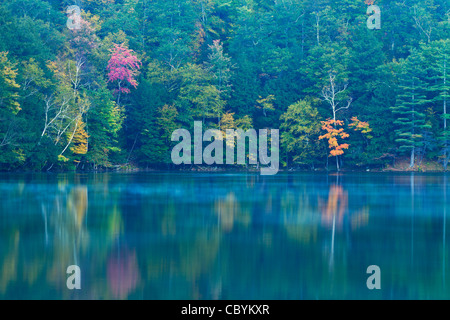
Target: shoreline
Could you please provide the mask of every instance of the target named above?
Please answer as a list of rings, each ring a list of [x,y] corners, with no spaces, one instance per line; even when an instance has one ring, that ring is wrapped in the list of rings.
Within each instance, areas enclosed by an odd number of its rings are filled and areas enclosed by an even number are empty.
[[[30,171],[17,169],[17,170],[6,171],[0,170],[0,174],[5,173],[26,173],[46,173],[50,174],[71,173],[107,173],[122,172],[126,173],[141,172],[152,172],[207,173],[261,173],[261,168],[255,165],[251,165],[246,167],[237,165],[232,166],[228,165],[211,166],[207,165],[181,165],[177,166],[172,164],[156,165],[146,167],[128,163],[128,164],[115,165],[94,169],[72,170],[66,170],[55,168],[50,171]],[[416,164],[411,169],[409,159],[403,158],[397,160],[394,165],[374,166],[367,165],[364,168],[360,166],[352,167],[345,167],[338,171],[336,168],[330,167],[328,171],[325,167],[321,167],[312,169],[303,167],[289,168],[279,168],[277,173],[323,173],[334,174],[357,173],[447,173],[449,169],[445,170],[442,164],[437,161],[428,161],[424,160]]]
[[[105,168],[98,170],[64,170],[42,171],[28,171],[24,170],[10,171],[0,171],[0,174],[60,174],[75,173],[79,174],[100,173],[140,173],[150,172],[191,173],[261,173],[260,169],[256,168],[233,168],[207,167],[202,167],[198,166],[190,168],[168,168],[164,169],[160,168],[152,168],[121,166],[122,167],[109,168]],[[396,168],[391,167],[383,169],[379,168],[360,169],[350,168],[345,168],[338,171],[336,169],[332,170],[328,170],[321,168],[313,170],[309,169],[279,169],[277,173],[311,173],[334,174],[361,173],[435,173],[444,174],[449,172],[449,170],[446,171],[442,168],[441,170],[421,169],[416,168],[408,169]]]

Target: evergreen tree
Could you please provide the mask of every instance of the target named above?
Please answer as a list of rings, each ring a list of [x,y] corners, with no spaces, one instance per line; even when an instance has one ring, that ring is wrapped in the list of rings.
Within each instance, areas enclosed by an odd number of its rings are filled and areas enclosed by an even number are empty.
[[[424,81],[424,63],[423,56],[415,49],[407,60],[401,62],[402,68],[399,80],[399,86],[400,92],[398,95],[395,107],[391,107],[392,111],[397,117],[394,123],[397,127],[395,131],[397,136],[396,141],[398,148],[401,153],[410,152],[410,168],[414,167],[415,163],[417,149],[423,146],[423,136],[424,130],[431,127],[425,121],[425,116],[424,109],[427,101],[425,95],[426,85]]]
[[[442,161],[445,171],[450,160],[450,148],[448,119],[450,118],[448,112],[447,107],[450,100],[449,62],[450,50],[450,40],[446,39],[447,40],[434,41],[427,45],[421,47],[428,62],[428,72],[427,81],[429,84],[427,88],[429,94],[432,102],[437,113],[442,115],[442,125],[439,131],[439,138],[441,147]]]

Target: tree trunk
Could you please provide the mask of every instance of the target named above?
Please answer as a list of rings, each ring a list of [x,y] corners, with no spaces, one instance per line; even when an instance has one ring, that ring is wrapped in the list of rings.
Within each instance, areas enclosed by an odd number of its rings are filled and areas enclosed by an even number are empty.
[[[60,154],[61,155],[63,155],[72,142],[75,134],[78,127],[78,120],[76,120],[75,128],[70,138],[68,143],[64,149]]]
[[[333,114],[334,126],[335,130],[337,129],[336,126],[336,106],[334,104],[334,99],[333,101],[333,107],[332,105],[333,110]],[[338,173],[340,171],[339,158],[340,157],[336,156],[336,163]]]
[[[448,146],[447,135],[445,135],[444,142],[444,170],[447,171],[448,161]],[[447,111],[446,97],[447,93],[445,91],[444,93],[443,109],[444,117],[444,134],[446,134],[447,126],[447,117],[446,119]],[[446,88],[446,58],[444,61],[444,88]]]
[[[320,18],[319,13],[316,13],[316,31],[317,45],[320,45],[320,35],[319,26]]]
[[[413,168],[415,164],[415,147],[413,147],[411,151],[410,167],[411,168]]]

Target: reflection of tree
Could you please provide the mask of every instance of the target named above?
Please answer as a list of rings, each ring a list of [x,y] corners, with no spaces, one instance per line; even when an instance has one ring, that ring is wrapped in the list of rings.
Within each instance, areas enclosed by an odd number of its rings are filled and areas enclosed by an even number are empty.
[[[219,220],[222,231],[228,232],[232,231],[234,226],[235,222],[239,223],[247,227],[251,222],[251,214],[245,208],[241,208],[241,205],[234,192],[230,192],[223,198],[218,198],[215,202],[214,208]]]
[[[318,224],[316,222],[316,213],[309,199],[307,189],[303,189],[303,193],[299,194],[287,190],[281,200],[281,205],[284,224],[288,237],[295,240],[306,244],[317,241]]]
[[[442,282],[443,288],[445,288],[446,278],[446,271],[445,273],[446,267],[446,231],[447,211],[447,207],[445,204],[443,210],[442,231]],[[444,203],[447,204],[447,177],[443,177],[443,187],[444,199]]]
[[[351,213],[349,210],[348,199],[348,192],[344,190],[341,185],[333,184],[330,187],[326,204],[323,200],[319,198],[319,209],[321,213],[322,223],[325,227],[331,227],[331,240],[329,258],[329,263],[330,271],[334,266],[335,247],[336,231],[337,229],[341,230],[346,226],[347,232],[360,227],[368,223],[369,212],[367,206],[357,211]]]
[[[363,208],[353,212],[349,212],[348,197],[348,192],[344,190],[342,186],[336,185],[331,185],[329,191],[328,198],[326,203],[321,199],[319,197],[319,209],[321,213],[323,225],[329,227],[335,225],[339,228],[343,227],[346,215],[350,215],[350,225],[352,229],[357,229],[368,224],[369,212],[368,207],[364,206]]]
[[[221,288],[221,273],[210,272],[217,266],[220,254],[220,247],[224,234],[231,232],[236,222],[245,223],[245,212],[238,204],[238,200],[234,193],[229,193],[204,205],[185,205],[186,200],[204,204],[205,194],[200,192],[190,195],[185,194],[180,198],[170,191],[177,187],[162,183],[158,185],[168,187],[167,193],[162,193],[163,198],[149,198],[143,199],[141,218],[145,221],[147,229],[141,240],[147,243],[145,252],[139,257],[148,270],[145,276],[147,287],[159,286],[163,285],[165,289],[158,292],[151,292],[149,298],[179,298],[184,299],[188,297],[209,299],[220,296]],[[187,193],[194,189],[187,185]],[[145,201],[149,201],[148,206]]]
[[[138,266],[136,251],[135,250],[131,251],[126,248],[120,248],[116,251],[112,251],[108,259],[107,270],[107,277],[113,299],[125,299],[135,290],[140,279],[140,274]]]
[[[204,275],[209,273],[214,262],[218,255],[220,243],[219,235],[215,232],[211,234],[207,232],[203,232],[195,237],[195,240],[185,244],[181,244],[179,248],[179,263],[177,267],[181,275],[191,283],[194,297],[194,299],[199,299],[204,298],[199,291],[199,287],[198,280]]]
[[[19,248],[20,232],[16,231],[11,238],[9,242],[10,244],[9,248],[10,248],[9,252],[6,254],[0,269],[0,293],[4,294],[10,282],[13,282],[17,280],[17,275]]]
[[[161,231],[164,236],[170,235],[171,236],[175,236],[176,234],[176,208],[175,203],[171,202],[167,204],[167,210],[166,208],[165,213],[163,216],[161,224]]]
[[[342,225],[344,216],[347,212],[348,208],[348,192],[344,191],[342,187],[337,185],[331,185],[328,196],[327,202],[325,205],[321,199],[319,199],[319,207],[322,214],[322,223],[327,226],[336,225],[336,219],[339,223],[338,224]]]
[[[120,209],[117,204],[117,197],[106,187],[109,174],[92,176],[91,185],[99,191],[93,195],[97,206],[92,223],[96,228],[94,238],[88,231],[89,190],[88,184],[82,182],[83,175],[61,175],[56,178],[45,176],[44,181],[49,183],[28,184],[21,181],[17,184],[17,188],[9,188],[8,192],[15,195],[14,199],[26,199],[21,205],[21,213],[10,220],[18,222],[17,228],[7,224],[6,232],[1,234],[0,249],[0,297],[8,288],[15,288],[18,283],[26,283],[31,288],[43,287],[47,290],[39,290],[39,294],[45,298],[49,288],[60,297],[85,297],[96,298],[108,295],[108,286],[105,280],[106,262],[110,248],[124,232],[124,223]],[[66,289],[67,267],[76,264],[82,268],[82,286],[89,283],[81,292],[73,292]],[[0,204],[2,212],[12,213],[17,204],[14,201]],[[85,283],[83,281],[88,281],[89,275],[93,275],[95,279]],[[22,298],[25,293],[12,291]],[[38,211],[42,215],[35,215]],[[39,298],[36,294],[32,298]]]
[[[86,185],[79,185],[72,188],[68,186],[67,180],[59,180],[59,187],[62,191],[54,196],[53,205],[49,208],[48,212],[50,212],[49,217],[50,227],[53,232],[52,248],[53,258],[53,265],[49,268],[47,277],[49,282],[53,283],[60,288],[64,288],[65,283],[60,280],[66,278],[66,270],[69,265],[80,265],[79,257],[81,247],[85,248],[89,245],[88,233],[84,221],[88,206],[88,190]]]
[[[45,206],[48,213],[50,232],[53,236],[52,245],[49,249],[52,255],[52,264],[47,272],[48,283],[53,283],[65,296],[74,294],[96,299],[101,297],[119,299],[125,299],[134,291],[140,278],[136,250],[129,251],[124,245],[125,237],[125,221],[119,204],[120,186],[112,190],[108,184],[110,175],[94,175],[89,184],[82,184],[77,174],[74,179],[77,184],[69,183],[66,175],[58,181],[58,191],[53,197],[53,201]],[[86,287],[80,292],[70,292],[65,289],[66,270],[68,266],[73,264],[81,266],[82,272],[82,281]],[[95,210],[89,225],[87,220],[89,208],[89,188],[93,189]],[[88,225],[96,233],[93,237],[89,231]]]
[[[39,186],[40,193],[36,196],[36,185],[25,183],[5,191],[0,183],[0,191],[8,197],[0,205],[0,212],[11,212],[18,207],[14,199],[26,199],[21,207],[22,215],[3,215],[0,229],[0,297],[60,298],[121,299],[141,297],[153,299],[225,299],[358,298],[359,288],[366,266],[380,262],[384,281],[395,283],[392,297],[448,297],[449,277],[444,275],[449,259],[446,231],[446,198],[446,179],[416,176],[412,184],[409,176],[395,179],[379,177],[377,181],[359,180],[354,184],[351,176],[345,176],[346,183],[327,183],[324,177],[294,175],[273,179],[252,175],[229,178],[197,176],[179,182],[179,176],[153,175],[150,183],[129,183],[130,175],[122,176],[92,175],[88,179],[59,177],[59,185],[53,182]],[[78,294],[65,289],[66,268],[76,260],[82,268],[82,290]],[[411,236],[414,227],[415,266],[411,266]],[[333,219],[335,223],[335,253],[331,255]],[[439,193],[429,183],[444,186]],[[47,220],[48,241],[45,245],[45,220]],[[415,211],[415,223],[411,225],[412,205]],[[411,278],[418,275],[418,284],[411,284]],[[332,273],[329,268],[330,257],[334,257]],[[372,204],[374,210],[369,220],[369,208]],[[370,294],[363,291],[361,299]],[[358,276],[356,270],[364,270]]]

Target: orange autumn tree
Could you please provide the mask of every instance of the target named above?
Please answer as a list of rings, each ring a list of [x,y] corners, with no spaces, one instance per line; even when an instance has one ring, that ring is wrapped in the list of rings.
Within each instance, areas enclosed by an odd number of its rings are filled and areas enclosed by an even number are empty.
[[[339,144],[338,138],[345,139],[349,137],[349,134],[345,133],[343,128],[338,129],[338,127],[342,127],[344,125],[343,121],[330,119],[326,121],[321,121],[322,125],[322,130],[325,130],[327,133],[319,137],[319,140],[328,139],[329,149],[331,149],[329,157],[335,156],[336,160],[337,170],[340,171],[339,161],[338,156],[344,154],[344,150],[349,148],[349,144]]]
[[[338,156],[344,154],[344,150],[349,148],[349,144],[339,144],[338,138],[345,139],[350,136],[346,133],[345,133],[343,128],[338,129],[337,127],[341,127],[344,125],[343,121],[330,119],[329,120],[320,122],[323,124],[322,129],[328,132],[327,133],[319,137],[319,140],[326,139],[328,140],[329,148],[331,149],[330,153],[330,157],[333,156]]]
[[[340,144],[338,140],[339,138],[343,140],[349,137],[349,134],[345,133],[344,128],[338,128],[344,126],[344,121],[330,119],[326,121],[322,121],[322,130],[326,131],[327,133],[319,137],[319,140],[326,139],[328,140],[329,148],[331,149],[329,157],[335,156],[337,161],[337,167],[338,171],[340,170],[339,165],[338,157],[344,154],[344,150],[349,149],[349,144],[344,143]],[[368,139],[372,139],[373,137],[371,134],[372,130],[368,122],[361,121],[356,117],[351,118],[352,123],[347,126],[355,131],[358,131],[362,133],[364,137]]]

